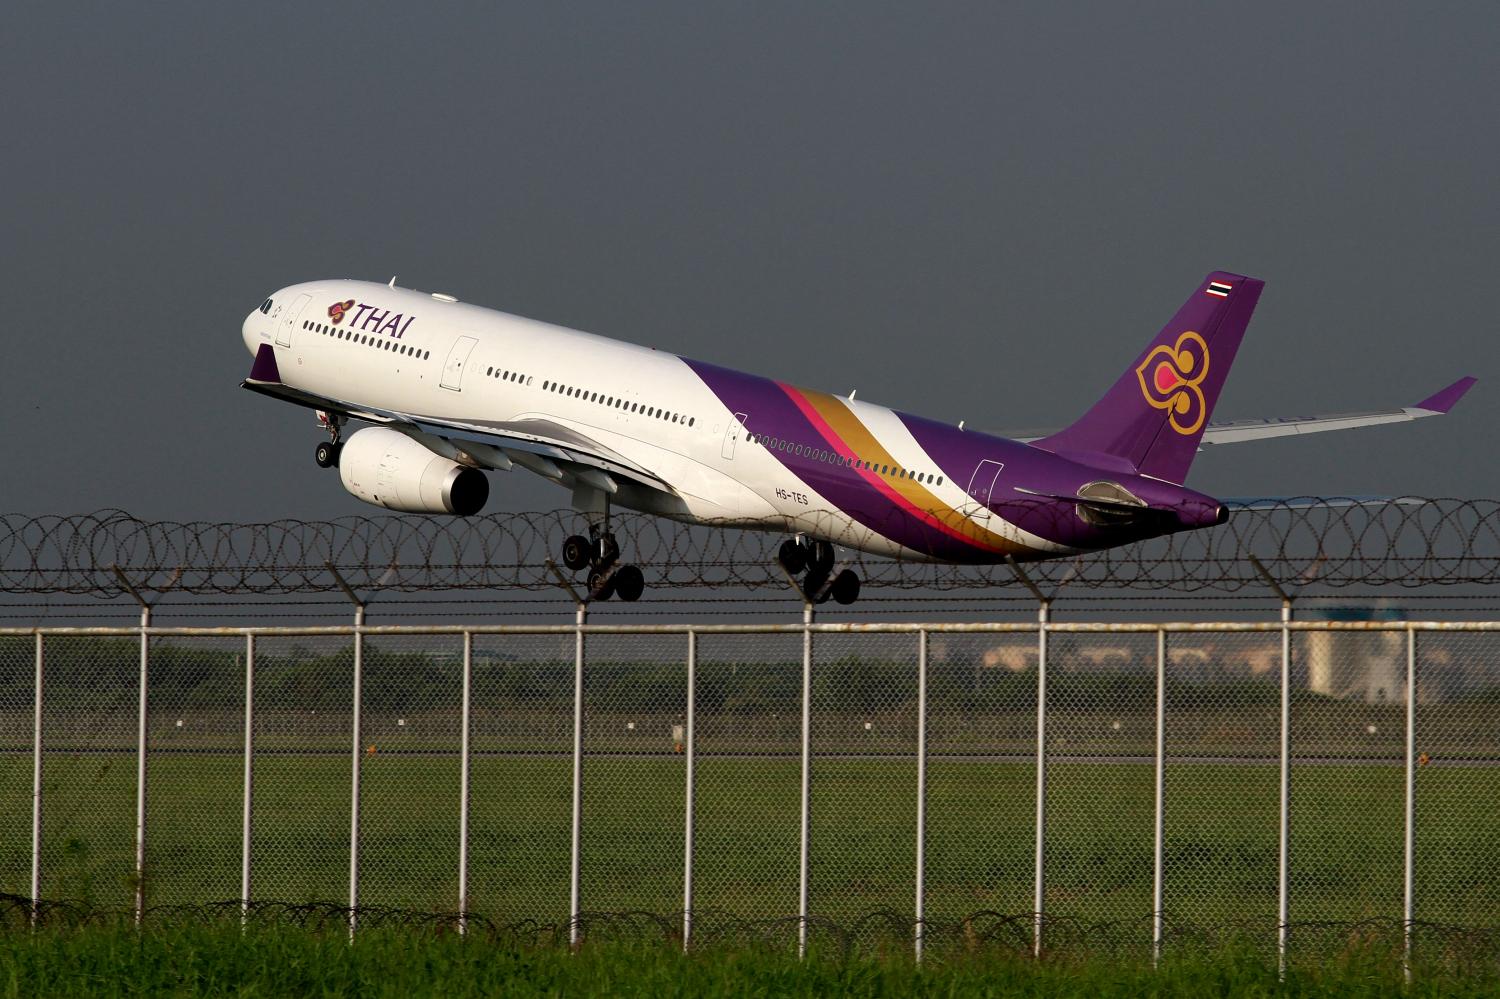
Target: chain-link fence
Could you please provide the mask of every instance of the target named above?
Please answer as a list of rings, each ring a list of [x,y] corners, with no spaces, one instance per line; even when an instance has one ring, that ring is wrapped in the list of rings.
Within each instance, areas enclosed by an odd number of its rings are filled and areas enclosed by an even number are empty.
[[[680,925],[685,940],[728,922],[755,922],[789,946],[811,946],[823,927],[896,928],[920,948],[923,922],[950,927],[976,913],[1009,913],[1026,947],[1045,948],[1050,926],[1110,923],[1114,942],[1160,951],[1181,927],[1238,929],[1269,945],[1318,947],[1295,927],[1383,919],[1489,928],[1500,917],[1500,622],[1093,623],[816,625],[789,625],[248,629],[10,629],[0,633],[0,893],[130,907],[319,901],[570,926],[580,936],[594,913],[649,912]]]

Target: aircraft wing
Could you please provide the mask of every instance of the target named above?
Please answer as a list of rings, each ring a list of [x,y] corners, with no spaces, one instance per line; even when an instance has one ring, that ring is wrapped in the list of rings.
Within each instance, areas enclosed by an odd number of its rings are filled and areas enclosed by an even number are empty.
[[[489,468],[505,469],[515,464],[548,478],[563,479],[566,475],[614,493],[617,479],[624,479],[673,496],[676,492],[661,478],[602,444],[567,427],[542,419],[489,422],[462,422],[365,407],[295,389],[278,381],[250,379],[241,382],[243,388],[313,409],[341,414],[404,432],[438,454],[452,458],[460,451],[464,460]]]
[[[1414,405],[1396,409],[1362,412],[1278,418],[1240,420],[1210,424],[1204,431],[1201,442],[1203,446],[1227,444],[1259,439],[1316,433],[1403,422],[1446,414],[1472,386],[1478,380],[1473,377],[1464,377]],[[1023,443],[1029,443],[1050,435],[1051,431],[1027,430],[1012,434],[1001,431],[1002,435]]]

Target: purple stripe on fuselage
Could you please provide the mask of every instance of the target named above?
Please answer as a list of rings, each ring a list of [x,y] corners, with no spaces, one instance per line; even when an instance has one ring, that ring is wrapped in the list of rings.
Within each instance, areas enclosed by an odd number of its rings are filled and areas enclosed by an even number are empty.
[[[907,548],[940,559],[959,562],[991,562],[1000,559],[998,554],[976,547],[934,528],[903,508],[865,479],[856,469],[796,452],[796,444],[815,450],[837,451],[775,381],[697,361],[683,359],[730,412],[744,414],[747,433],[792,443],[786,450],[767,448],[793,475],[825,497],[835,508],[859,524]]]
[[[988,506],[995,514],[1028,534],[1071,548],[1090,550],[1114,546],[1163,534],[1163,526],[1158,520],[1102,526],[1088,523],[1076,513],[1076,504],[1062,500],[1045,500],[1033,494],[1074,497],[1083,486],[1100,480],[1120,482],[1147,503],[1176,505],[1188,491],[1168,483],[1159,483],[1122,470],[1096,467],[1069,460],[1020,442],[956,428],[936,421],[903,413],[895,413],[922,448],[955,483],[966,488],[982,460],[1002,461],[1005,467],[994,484]]]
[[[271,383],[280,383],[281,379],[273,348],[270,344],[259,344],[248,379],[253,381]]]
[[[1159,528],[1142,523],[1101,526],[1088,523],[1077,514],[1074,503],[1029,494],[1076,495],[1081,487],[1101,479],[1129,481],[1131,489],[1151,503],[1154,484],[1123,472],[1088,466],[1008,439],[970,431],[909,414],[892,411],[944,477],[959,489],[967,491],[982,461],[995,461],[1004,466],[990,496],[973,496],[1004,521],[1037,538],[1072,549],[1099,549],[1163,533]],[[872,485],[858,470],[796,452],[794,445],[785,449],[769,448],[781,464],[855,522],[907,548],[933,558],[956,563],[991,563],[1002,560],[1004,554],[975,544],[928,523]],[[838,450],[775,381],[697,361],[682,359],[731,412],[743,414],[747,432],[816,449]]]

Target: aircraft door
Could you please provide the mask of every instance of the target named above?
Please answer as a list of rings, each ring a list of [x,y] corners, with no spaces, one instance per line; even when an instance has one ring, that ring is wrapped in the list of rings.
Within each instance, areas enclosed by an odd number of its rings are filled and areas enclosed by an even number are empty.
[[[276,344],[285,347],[291,347],[292,331],[302,312],[310,300],[311,295],[301,293],[289,309],[282,313],[280,320],[276,325]]]
[[[993,497],[993,492],[1004,463],[985,459],[978,464],[966,491],[972,501],[961,511],[967,516],[977,518],[981,521],[987,521],[991,514],[990,507]]]
[[[463,370],[473,349],[477,343],[477,339],[469,336],[461,336],[454,343],[445,362],[440,383],[441,387],[455,391],[461,391]]]
[[[735,413],[727,425],[721,451],[722,458],[733,460],[736,442],[744,435],[744,422],[747,414],[741,413]]]

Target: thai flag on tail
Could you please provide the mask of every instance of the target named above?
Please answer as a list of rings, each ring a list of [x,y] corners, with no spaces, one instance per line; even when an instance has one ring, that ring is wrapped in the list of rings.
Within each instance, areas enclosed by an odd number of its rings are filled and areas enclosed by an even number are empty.
[[[1206,289],[1206,293],[1211,296],[1222,298],[1227,298],[1233,286],[1229,284],[1217,281],[1210,281]]]

